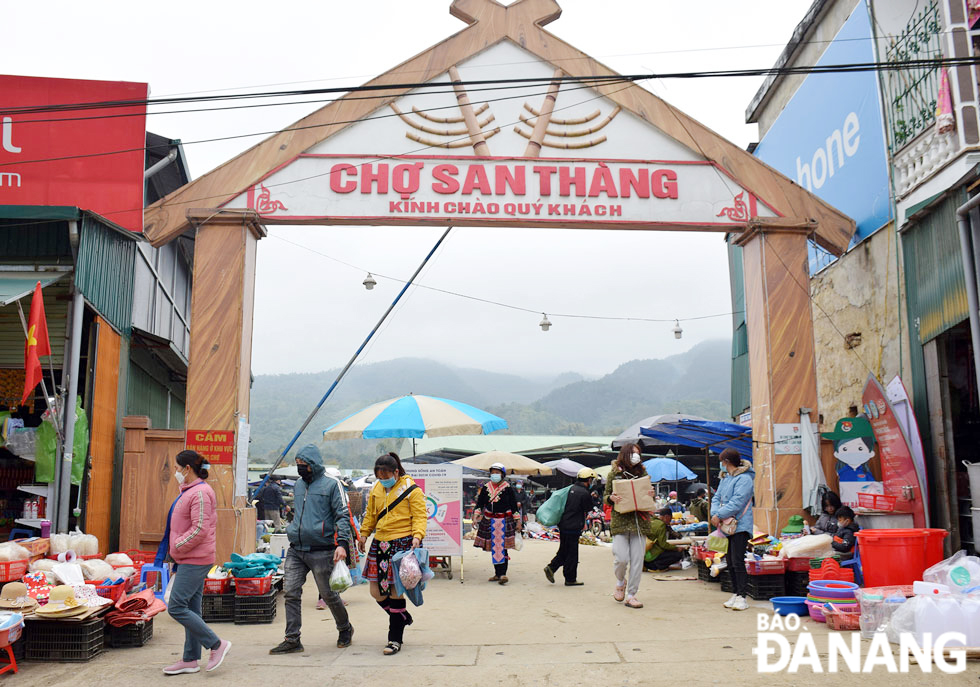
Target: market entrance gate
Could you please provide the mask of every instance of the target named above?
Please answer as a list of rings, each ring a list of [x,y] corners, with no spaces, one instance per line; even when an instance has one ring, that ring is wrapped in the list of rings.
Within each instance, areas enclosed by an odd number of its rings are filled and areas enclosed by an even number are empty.
[[[555,0],[521,0],[507,7],[490,0],[454,0],[449,11],[469,27],[366,84],[376,90],[346,95],[151,206],[145,213],[145,235],[156,246],[196,227],[191,349],[186,404],[187,439],[217,451],[213,472],[222,529],[249,532],[256,516],[235,488],[235,462],[248,456],[232,448],[248,417],[256,244],[270,224],[545,227],[591,229],[712,231],[733,234],[743,251],[751,373],[751,403],[756,476],[755,513],[759,526],[775,532],[802,506],[800,455],[773,455],[773,423],[797,423],[801,407],[818,416],[812,322],[808,289],[807,240],[812,239],[836,256],[844,252],[855,229],[853,221],[707,128],[543,29],[562,12]],[[234,543],[228,538],[219,544],[219,556],[229,554]]]

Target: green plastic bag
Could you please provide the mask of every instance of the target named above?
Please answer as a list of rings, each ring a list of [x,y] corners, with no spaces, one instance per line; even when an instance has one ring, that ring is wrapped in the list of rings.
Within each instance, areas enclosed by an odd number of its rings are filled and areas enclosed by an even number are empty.
[[[545,503],[538,508],[535,515],[537,522],[546,527],[557,526],[563,514],[571,486],[555,491]]]
[[[729,543],[727,537],[718,530],[709,535],[707,542],[707,547],[709,550],[725,554],[728,550]]]
[[[55,465],[57,446],[57,439],[55,429],[51,422],[46,420],[41,423],[36,432],[35,459],[35,481],[39,483],[50,483],[55,481]]]
[[[71,476],[71,484],[76,486],[81,485],[84,473],[89,443],[89,430],[86,412],[81,405],[81,397],[77,395],[75,407],[76,418],[74,431]]]

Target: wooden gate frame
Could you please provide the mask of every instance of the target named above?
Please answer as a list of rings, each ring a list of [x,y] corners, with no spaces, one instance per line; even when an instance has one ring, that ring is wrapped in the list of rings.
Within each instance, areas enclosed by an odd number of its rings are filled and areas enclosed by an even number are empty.
[[[185,426],[194,429],[236,430],[239,415],[248,418],[255,252],[258,239],[265,235],[262,218],[252,212],[221,208],[267,174],[374,111],[385,108],[412,89],[385,86],[429,81],[490,46],[507,39],[573,77],[616,76],[615,72],[542,28],[559,17],[562,11],[556,0],[521,0],[507,7],[492,0],[453,0],[450,12],[469,26],[369,82],[378,99],[357,99],[356,93],[329,104],[150,206],[145,213],[145,235],[156,247],[196,228],[191,346]],[[752,189],[781,215],[776,221],[751,218],[724,231],[741,232],[736,241],[743,249],[749,339],[757,526],[774,533],[794,514],[801,513],[802,495],[799,457],[773,455],[773,423],[798,423],[800,408],[810,408],[812,417],[818,417],[813,330],[807,263],[807,239],[812,239],[835,256],[844,253],[855,230],[854,221],[732,143],[639,86],[616,84],[594,86],[595,91],[691,150],[720,166],[745,188]],[[233,481],[219,474],[216,491],[224,507],[233,507]],[[719,226],[694,226],[694,230],[719,231]]]

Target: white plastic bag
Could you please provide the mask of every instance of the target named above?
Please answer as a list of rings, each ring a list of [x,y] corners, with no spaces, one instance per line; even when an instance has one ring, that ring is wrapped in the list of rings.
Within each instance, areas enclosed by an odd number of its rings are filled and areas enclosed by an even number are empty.
[[[522,534],[519,532],[515,533],[515,538],[514,547],[516,551],[522,551],[524,544],[524,540]]]
[[[165,590],[163,599],[165,604],[169,606],[170,602],[171,594],[176,577],[172,571]]]
[[[923,581],[947,586],[951,591],[962,592],[970,589],[980,584],[980,558],[967,555],[965,551],[960,550],[947,559],[932,566],[923,573]]]
[[[832,536],[828,534],[808,535],[785,542],[779,553],[779,558],[823,558],[833,556],[834,552],[832,545]]]
[[[126,553],[113,553],[105,556],[105,562],[113,566],[125,566],[130,567],[134,565],[132,560]]]
[[[349,569],[345,562],[342,560],[335,563],[329,579],[330,589],[335,592],[340,593],[353,586],[353,579]]]
[[[0,545],[0,561],[6,562],[9,561],[17,561],[28,560],[31,556],[30,551],[19,545],[13,542],[5,542]]]

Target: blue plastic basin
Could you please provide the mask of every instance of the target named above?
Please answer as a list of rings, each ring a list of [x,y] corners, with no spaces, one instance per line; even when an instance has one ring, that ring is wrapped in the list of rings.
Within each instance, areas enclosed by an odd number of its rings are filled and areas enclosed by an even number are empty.
[[[771,602],[776,613],[784,616],[795,613],[800,616],[805,616],[809,615],[809,610],[805,603],[807,597],[791,596],[783,596],[781,597],[772,597]]]

